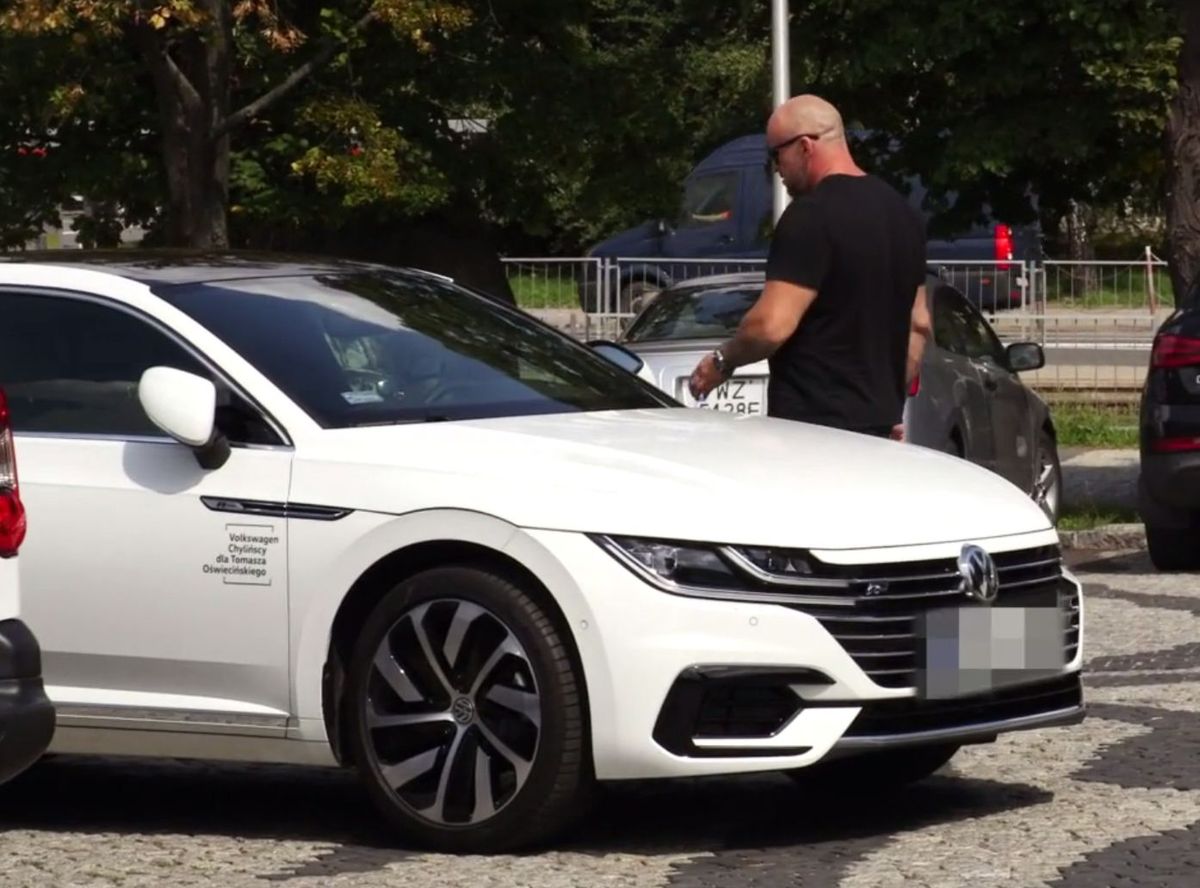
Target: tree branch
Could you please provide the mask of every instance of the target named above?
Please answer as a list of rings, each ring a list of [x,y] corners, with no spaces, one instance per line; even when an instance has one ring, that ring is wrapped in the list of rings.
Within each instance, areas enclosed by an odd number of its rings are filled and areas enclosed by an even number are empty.
[[[254,118],[289,93],[318,69],[329,61],[344,41],[329,38],[324,41],[313,57],[290,74],[284,81],[261,96],[219,122],[214,130],[213,139],[219,139]],[[353,26],[352,33],[356,33],[364,29],[379,16],[373,9],[363,15]]]
[[[181,95],[182,101],[189,111],[194,112],[202,109],[203,101],[197,89],[188,77],[179,67],[164,45],[161,51],[162,58],[168,74],[172,82]]]
[[[203,101],[199,91],[170,55],[166,42],[153,32],[144,28],[137,28],[134,33],[136,39],[141,43],[152,73],[161,90],[171,86],[178,93],[181,104],[190,115],[202,109]]]

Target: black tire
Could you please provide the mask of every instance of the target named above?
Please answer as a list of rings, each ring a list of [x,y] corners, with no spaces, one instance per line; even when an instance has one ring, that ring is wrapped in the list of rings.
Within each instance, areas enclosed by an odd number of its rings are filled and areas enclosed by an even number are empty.
[[[586,808],[594,783],[586,727],[582,677],[552,619],[522,587],[484,568],[444,567],[427,570],[401,583],[381,600],[362,628],[350,665],[346,698],[350,751],[373,800],[404,840],[438,851],[489,853],[531,846],[568,827]],[[399,676],[382,660],[392,677],[387,681],[376,664],[376,654],[393,656]],[[416,716],[423,724],[378,724]],[[489,789],[480,794],[481,768]],[[394,788],[385,776],[385,770],[401,784]],[[500,692],[508,705],[491,699]]]
[[[1145,529],[1150,558],[1155,568],[1161,571],[1189,571],[1200,570],[1200,528],[1174,528],[1146,524]]]
[[[896,790],[930,776],[947,764],[960,747],[956,744],[941,744],[879,751],[817,763],[809,767],[788,771],[788,776],[807,789],[823,792],[884,792]]]
[[[1048,429],[1044,428],[1039,431],[1037,459],[1035,463],[1035,478],[1031,496],[1050,520],[1056,526],[1061,509],[1063,490],[1063,478],[1056,440]],[[1043,472],[1049,473],[1043,478]]]

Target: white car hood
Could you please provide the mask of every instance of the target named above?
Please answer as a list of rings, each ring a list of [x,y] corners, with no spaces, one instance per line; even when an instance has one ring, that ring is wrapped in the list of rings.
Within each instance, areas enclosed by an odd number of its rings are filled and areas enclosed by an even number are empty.
[[[1051,525],[1029,497],[1001,477],[965,461],[923,448],[769,417],[738,419],[708,411],[675,408],[554,415],[326,431],[299,450],[293,475],[292,501],[400,514],[421,509],[452,508],[488,513],[522,527],[719,542],[829,549],[858,549],[974,540],[1046,531]]]

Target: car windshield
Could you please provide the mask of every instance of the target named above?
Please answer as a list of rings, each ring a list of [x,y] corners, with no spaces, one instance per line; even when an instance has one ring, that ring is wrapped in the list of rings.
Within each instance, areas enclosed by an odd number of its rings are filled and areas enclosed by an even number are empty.
[[[162,298],[198,321],[250,362],[325,428],[365,425],[668,406],[674,403],[651,387],[580,344],[517,311],[445,281],[423,274],[374,270],[165,286],[155,289]]]
[[[722,338],[734,333],[743,317],[761,293],[761,285],[741,285],[734,287],[701,290],[693,289],[668,290],[661,293],[630,327],[625,337],[628,342],[663,341]]]

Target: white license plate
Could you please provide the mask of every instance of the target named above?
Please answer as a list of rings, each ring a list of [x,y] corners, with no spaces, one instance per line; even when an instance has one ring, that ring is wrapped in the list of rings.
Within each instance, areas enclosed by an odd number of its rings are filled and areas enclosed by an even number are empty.
[[[932,609],[917,618],[918,660],[917,696],[928,699],[941,699],[985,693],[1001,688],[1059,676],[1066,665],[1064,643],[1066,613],[1058,607],[965,607]]]
[[[694,399],[688,390],[686,378],[681,380],[682,401],[689,406],[721,411],[739,415],[766,415],[766,379],[762,377],[735,377],[722,384],[712,391],[701,402]]]

